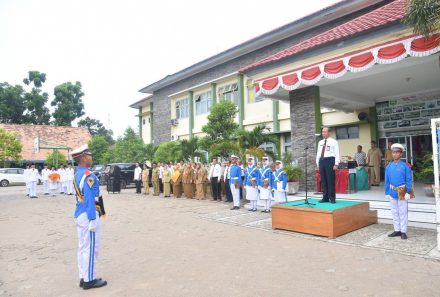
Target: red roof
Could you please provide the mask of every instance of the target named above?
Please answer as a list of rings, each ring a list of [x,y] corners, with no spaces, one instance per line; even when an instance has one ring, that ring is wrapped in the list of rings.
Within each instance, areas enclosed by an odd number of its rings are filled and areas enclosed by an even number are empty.
[[[340,39],[374,28],[382,26],[401,19],[404,15],[405,11],[405,0],[396,0],[388,4],[338,26],[306,40],[294,45],[275,54],[267,57],[243,68],[239,70],[241,72],[272,62],[277,61],[314,47],[333,41]]]

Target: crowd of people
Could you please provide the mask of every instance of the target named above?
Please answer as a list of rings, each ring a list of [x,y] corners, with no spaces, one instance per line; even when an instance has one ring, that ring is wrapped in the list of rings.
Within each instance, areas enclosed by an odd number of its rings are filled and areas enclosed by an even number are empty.
[[[66,168],[62,163],[57,169],[54,165],[49,169],[47,165],[44,165],[40,175],[34,164],[26,165],[26,169],[24,171],[24,178],[26,187],[26,195],[30,198],[38,198],[37,193],[37,184],[40,179],[43,185],[43,195],[49,195],[56,196],[58,193],[64,195],[74,195],[74,188],[73,184],[74,176],[74,171],[73,167],[69,163]]]
[[[263,200],[265,206],[263,212],[270,212],[271,204],[286,202],[287,177],[282,168],[282,162],[278,160],[272,165],[268,157],[264,157],[258,167],[253,157],[247,158],[247,165],[243,164],[237,156],[233,156],[220,164],[217,158],[213,158],[211,164],[205,167],[201,162],[194,163],[181,161],[180,163],[152,163],[151,173],[152,195],[157,196],[180,198],[184,196],[189,199],[203,200],[209,198],[213,201],[224,201],[233,203],[231,210],[236,210],[240,208],[240,200],[244,198],[249,201],[251,206],[249,211],[257,211],[258,200]],[[143,189],[143,194],[148,195],[150,191],[150,162],[142,166],[137,162],[134,177],[136,188],[136,193],[141,194]]]

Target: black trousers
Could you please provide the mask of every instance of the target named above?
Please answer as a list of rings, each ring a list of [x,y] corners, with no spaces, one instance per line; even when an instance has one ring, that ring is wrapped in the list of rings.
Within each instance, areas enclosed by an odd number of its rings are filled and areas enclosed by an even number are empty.
[[[159,181],[159,189],[162,194],[163,192],[163,185],[162,178],[160,178]]]
[[[141,180],[135,180],[136,189],[136,193],[141,193]]]
[[[319,168],[321,179],[321,185],[323,193],[323,200],[328,201],[334,201],[336,200],[335,191],[335,172],[333,168],[335,164],[335,158],[333,157],[327,157],[329,158],[320,159],[319,162]]]
[[[231,180],[227,179],[225,181],[225,190],[226,194],[227,202],[233,202],[232,192],[231,191],[230,185],[230,181]]]
[[[240,192],[240,199],[243,199],[243,194],[244,180],[244,176],[242,176],[241,179],[242,181],[239,192]]]
[[[220,185],[218,179],[218,177],[211,177],[211,181],[212,195],[214,200],[221,199],[220,189]]]

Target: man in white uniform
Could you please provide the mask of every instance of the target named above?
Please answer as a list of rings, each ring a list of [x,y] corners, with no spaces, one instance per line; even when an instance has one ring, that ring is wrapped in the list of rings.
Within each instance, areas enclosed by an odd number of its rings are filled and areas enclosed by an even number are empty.
[[[72,164],[68,164],[68,167],[65,169],[66,173],[66,194],[69,195],[73,195],[73,186],[74,174],[74,170],[71,165]]]
[[[24,179],[26,192],[26,196],[30,197],[30,189],[29,176],[30,166],[28,165],[26,165],[26,169],[24,169]]]
[[[58,173],[60,176],[60,192],[61,194],[65,194],[67,191],[66,187],[67,179],[66,171],[63,164],[61,164],[59,170],[58,168]]]
[[[336,203],[335,186],[335,171],[337,170],[340,160],[339,153],[339,149],[338,142],[334,139],[330,137],[330,128],[324,127],[322,130],[322,135],[323,139],[319,141],[317,151],[316,160],[316,164],[319,169],[323,194],[323,199],[318,202],[322,203],[327,202]]]
[[[217,158],[213,158],[211,166],[209,172],[208,178],[211,182],[213,200],[217,200],[221,201],[220,184],[221,170],[221,166],[217,163]]]
[[[268,213],[269,213],[271,208],[271,202],[273,199],[271,192],[271,187],[273,176],[272,172],[269,165],[269,161],[268,157],[264,157],[262,158],[262,162],[263,166],[260,169],[260,180],[259,185],[260,195],[260,199],[264,201],[265,203],[265,207],[263,211],[261,212]]]
[[[47,165],[44,165],[44,169],[43,169],[41,174],[42,176],[44,192],[44,195],[49,195],[49,178],[48,176],[50,172]]]
[[[36,169],[34,164],[32,164],[31,167],[28,172],[28,178],[30,190],[29,196],[30,194],[30,198],[37,198],[36,189],[37,184],[39,176],[38,170]]]

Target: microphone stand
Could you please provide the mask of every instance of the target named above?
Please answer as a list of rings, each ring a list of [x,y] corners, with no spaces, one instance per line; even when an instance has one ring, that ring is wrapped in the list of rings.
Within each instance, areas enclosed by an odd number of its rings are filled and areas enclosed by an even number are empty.
[[[308,158],[308,153],[309,145],[306,144],[305,149],[305,178],[306,176],[305,183],[306,188],[305,192],[306,196],[305,197],[304,203],[298,204],[297,205],[297,206],[302,205],[306,205],[311,208],[313,208],[313,205],[317,205],[313,203],[310,203],[308,200],[308,162],[307,156]]]

